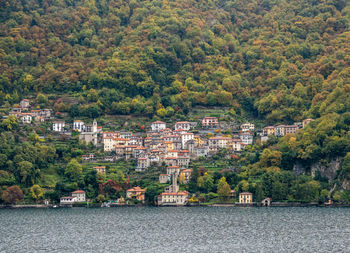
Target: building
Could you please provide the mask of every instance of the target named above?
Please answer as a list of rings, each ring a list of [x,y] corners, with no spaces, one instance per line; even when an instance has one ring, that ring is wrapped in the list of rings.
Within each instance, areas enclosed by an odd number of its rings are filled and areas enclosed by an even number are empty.
[[[145,170],[146,169],[150,166],[150,162],[148,158],[146,157],[141,157],[137,159],[138,161],[138,162],[137,166],[136,171],[140,172]]]
[[[84,129],[84,131],[79,134],[79,140],[81,140],[85,142],[87,144],[91,143],[96,146],[98,142],[98,134],[99,132],[96,119],[95,118],[92,125],[86,125]],[[101,130],[102,132],[102,129]]]
[[[183,191],[179,192],[162,192],[158,198],[158,205],[165,205],[163,206],[169,205],[182,206],[187,204],[189,195],[187,191]]]
[[[75,202],[79,202],[77,201],[77,197],[67,196],[63,197],[61,197],[60,200],[60,205],[71,205],[75,203]]]
[[[23,99],[20,103],[20,107],[23,109],[28,109],[30,106],[30,100],[26,99]]]
[[[216,137],[213,137],[209,138],[208,143],[210,153],[211,152],[215,152],[219,150],[220,149],[227,148],[229,144],[232,140],[230,137],[225,137],[220,136]]]
[[[163,184],[168,182],[170,180],[170,176],[167,174],[160,174],[159,177],[159,183]]]
[[[275,136],[279,137],[283,137],[285,134],[285,125],[279,125],[275,127],[275,131],[274,132]]]
[[[296,125],[286,125],[285,128],[285,135],[288,134],[295,134],[298,130],[298,126]]]
[[[54,121],[52,124],[52,130],[56,132],[62,132],[64,131],[65,123],[64,121]]]
[[[85,202],[86,200],[86,196],[85,191],[81,190],[78,190],[71,193],[72,197],[76,197],[77,198],[77,202]]]
[[[152,123],[151,126],[152,131],[157,132],[161,131],[162,130],[166,129],[166,123],[161,121],[156,121]]]
[[[21,120],[23,124],[31,124],[33,115],[32,113],[21,113]]]
[[[268,127],[264,127],[262,130],[262,135],[265,136],[274,135],[275,131],[275,127],[273,126],[267,126]]]
[[[106,167],[104,166],[96,166],[92,168],[95,169],[98,173],[102,173],[105,174],[106,172]]]
[[[255,127],[255,125],[251,123],[246,123],[241,125],[241,130],[242,132],[246,132],[250,131],[250,132],[254,131]]]
[[[176,122],[175,125],[175,130],[181,130],[179,129],[185,130],[187,131],[191,129],[191,123],[187,121],[183,121],[181,122]]]
[[[114,150],[115,148],[116,141],[115,143],[115,138],[111,136],[112,137],[105,137],[103,138],[104,152],[110,152]]]
[[[79,120],[74,120],[73,125],[73,130],[75,130],[79,132],[83,132],[85,128],[85,125],[83,121]]]
[[[261,201],[262,206],[270,206],[271,204],[272,199],[270,198],[265,198],[265,199]]]
[[[304,127],[309,124],[311,122],[315,120],[313,119],[306,119],[302,121],[302,128],[306,128]]]
[[[245,145],[252,145],[253,143],[253,136],[252,134],[248,132],[245,132],[240,134],[240,138]]]
[[[241,151],[243,146],[245,145],[242,144],[242,140],[240,139],[232,139],[231,146],[232,144],[232,149],[233,151],[237,151],[237,152]]]
[[[204,117],[202,120],[201,124],[203,128],[217,128],[219,123],[217,118],[215,117]]]
[[[186,145],[187,142],[191,140],[193,140],[194,136],[194,134],[192,133],[185,133],[181,135],[181,138],[182,148],[185,149]]]
[[[239,203],[244,204],[248,203],[252,203],[253,201],[252,193],[247,192],[243,192],[239,194]]]
[[[146,190],[141,188],[138,186],[127,190],[126,195],[126,197],[131,199],[133,198],[138,200],[142,202],[143,204],[145,200],[145,194]]]

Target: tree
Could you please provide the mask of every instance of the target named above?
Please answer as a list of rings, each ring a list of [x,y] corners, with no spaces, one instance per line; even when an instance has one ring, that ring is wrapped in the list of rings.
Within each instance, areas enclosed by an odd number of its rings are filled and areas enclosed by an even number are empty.
[[[23,199],[23,193],[19,186],[16,185],[8,187],[8,188],[3,192],[1,197],[4,202],[12,205],[19,201]]]
[[[31,194],[33,199],[35,199],[37,201],[43,197],[44,193],[43,189],[40,186],[36,184],[37,185],[33,185],[30,189]]]
[[[77,182],[80,178],[82,175],[82,167],[78,162],[76,159],[71,159],[71,160],[67,165],[65,170],[65,174],[68,179],[72,182]]]
[[[217,192],[222,200],[225,200],[229,198],[231,193],[231,189],[229,185],[226,181],[226,179],[227,178],[223,177],[219,180],[217,189],[218,188]]]
[[[184,184],[186,179],[184,173],[181,172],[179,176],[179,182],[180,184]]]
[[[5,119],[2,120],[1,125],[0,125],[2,129],[9,131],[11,131],[17,128],[18,126],[18,120],[16,116],[12,115],[9,116]]]
[[[210,192],[213,188],[214,184],[214,180],[212,176],[210,175],[206,175],[202,178],[204,178],[204,183],[203,187],[207,193]]]
[[[157,184],[153,183],[154,184],[149,185],[146,190],[145,195],[145,199],[148,204],[153,205],[154,205],[156,200],[157,200],[157,196],[163,191],[163,187]]]

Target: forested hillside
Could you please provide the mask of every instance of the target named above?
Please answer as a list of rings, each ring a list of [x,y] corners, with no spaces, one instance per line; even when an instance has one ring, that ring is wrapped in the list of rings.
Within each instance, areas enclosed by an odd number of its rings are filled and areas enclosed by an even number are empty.
[[[237,114],[259,116],[269,122],[290,122],[307,117],[320,117],[321,105],[335,87],[340,88],[349,81],[349,63],[350,37],[349,28],[350,8],[345,0],[323,1],[308,0],[298,1],[255,0],[225,1],[184,0],[172,1],[62,0],[58,1],[42,0],[24,0],[1,1],[0,76],[0,101],[18,102],[18,97],[40,91],[46,93],[68,93],[82,94],[85,101],[102,113],[115,114],[145,114],[171,115],[178,111],[186,113],[195,105],[232,107]]]

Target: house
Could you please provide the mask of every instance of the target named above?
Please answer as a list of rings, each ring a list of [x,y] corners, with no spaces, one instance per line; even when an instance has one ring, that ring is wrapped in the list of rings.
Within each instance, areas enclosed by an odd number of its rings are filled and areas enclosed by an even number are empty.
[[[62,132],[64,131],[65,123],[64,121],[54,121],[52,124],[52,130],[56,132]]]
[[[296,125],[286,125],[285,128],[285,135],[288,134],[295,134],[298,130],[298,126]]]
[[[126,195],[126,197],[132,199],[130,198],[134,198],[142,202],[143,204],[145,200],[145,194],[146,190],[141,188],[138,186],[127,190]]]
[[[207,146],[203,146],[201,147],[196,147],[194,150],[194,155],[197,157],[207,157],[209,153],[209,147]]]
[[[241,125],[241,131],[243,132],[245,132],[252,131],[250,132],[254,131],[255,127],[255,125],[251,123],[246,123]]]
[[[115,143],[115,138],[112,136],[107,136],[103,138],[104,152],[110,152],[114,150],[116,142]]]
[[[60,205],[71,205],[75,203],[75,202],[79,202],[77,201],[77,197],[67,196],[63,197],[61,197],[60,200]]]
[[[177,166],[181,168],[186,168],[188,167],[190,162],[190,158],[188,157],[179,157],[175,160],[177,160]]]
[[[175,165],[176,166],[171,166],[167,167],[167,175],[173,175],[175,172],[175,174],[179,174],[180,170],[179,166]]]
[[[30,106],[30,100],[26,99],[23,99],[20,103],[20,107],[23,109],[28,109]]]
[[[39,115],[40,113],[40,116],[44,118],[46,120],[50,119],[51,118],[52,110],[50,109],[41,109]]]
[[[85,191],[81,190],[78,190],[71,193],[72,197],[76,197],[78,203],[79,202],[85,202],[86,200],[86,196]]]
[[[152,123],[151,126],[152,131],[157,132],[161,131],[162,130],[166,129],[166,123],[161,121],[156,121]]]
[[[232,144],[232,149],[233,151],[237,151],[238,152],[242,150],[242,147],[245,145],[242,145],[242,140],[240,139],[232,139],[231,146]]]
[[[181,141],[183,150],[186,146],[186,143],[191,140],[193,140],[194,136],[194,134],[192,133],[185,133],[181,135]]]
[[[179,192],[164,192],[159,195],[158,200],[158,205],[162,205],[167,206],[167,205],[176,206],[182,206],[187,204],[188,200],[189,193],[186,191],[183,191]]]
[[[104,166],[96,166],[92,168],[95,169],[98,173],[102,173],[105,174],[106,172],[106,167]]]
[[[302,128],[305,128],[306,126],[307,125],[311,122],[315,120],[313,119],[306,119],[302,121]]]
[[[79,132],[83,132],[85,128],[85,125],[83,121],[79,120],[74,120],[73,123],[73,130],[75,130]]]
[[[215,117],[204,117],[202,120],[201,124],[203,128],[217,128],[219,123],[217,118]]]
[[[239,195],[239,203],[244,204],[248,203],[252,203],[253,201],[252,193],[248,192],[241,192]]]
[[[176,122],[175,125],[175,130],[179,130],[181,129],[187,131],[191,129],[191,123],[187,121],[182,121],[180,122]]]
[[[128,139],[132,137],[132,132],[120,132],[119,138],[120,137],[121,138]]]
[[[262,130],[263,134],[261,135],[265,136],[274,135],[275,131],[275,127],[273,126],[266,126],[268,127],[264,127]]]
[[[30,124],[32,122],[32,118],[33,114],[31,113],[21,113],[21,120],[23,124]]]
[[[140,172],[145,170],[146,169],[150,166],[150,162],[148,158],[146,157],[141,157],[137,159],[138,161],[136,171]]]
[[[163,184],[168,182],[170,180],[170,176],[167,174],[160,174],[159,177],[159,183]]]
[[[252,145],[253,143],[253,135],[251,133],[247,132],[244,132],[240,134],[240,138],[245,145]]]
[[[210,137],[208,141],[209,151],[214,152],[218,151],[220,149],[227,148],[229,144],[232,140],[230,137],[225,137],[220,136],[216,137]]]
[[[285,134],[285,125],[279,125],[275,127],[274,135],[278,137],[283,137]]]

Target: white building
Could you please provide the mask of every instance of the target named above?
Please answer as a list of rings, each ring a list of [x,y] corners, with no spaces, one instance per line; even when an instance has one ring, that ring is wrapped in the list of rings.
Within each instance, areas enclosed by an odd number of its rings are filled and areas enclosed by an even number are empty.
[[[187,204],[189,195],[187,191],[183,191],[179,192],[162,192],[158,198],[158,205],[170,205],[181,206]]]
[[[85,202],[86,200],[86,196],[85,191],[79,190],[72,192],[72,197],[75,197],[77,200],[77,202]]]
[[[187,121],[183,121],[181,122],[176,122],[175,125],[175,130],[179,130],[180,129],[185,130],[187,131],[191,129],[191,123]]]
[[[240,136],[240,138],[245,145],[252,145],[253,143],[253,135],[249,133],[241,133]]]
[[[23,124],[30,124],[32,121],[32,115],[33,117],[32,113],[22,113],[21,116],[21,120]]]
[[[245,132],[252,131],[250,132],[254,131],[255,127],[255,125],[251,123],[246,123],[241,125],[241,131],[243,132]]]
[[[148,158],[144,157],[146,158],[138,158],[138,162],[137,166],[136,171],[140,172],[145,170],[146,169],[150,166],[150,162]]]
[[[152,131],[153,131],[157,132],[165,129],[166,127],[166,123],[161,121],[156,121],[152,123],[151,126]]]
[[[104,151],[106,152],[110,152],[114,150],[116,142],[115,143],[115,138],[113,137],[107,137],[103,138]]]
[[[242,140],[240,139],[233,139],[232,142],[232,150],[237,151],[241,151],[243,145],[242,144]]]
[[[76,202],[78,202],[77,199],[77,197],[67,196],[63,197],[61,197],[60,200],[60,205],[68,205],[66,204],[70,205]]]
[[[76,131],[80,132],[84,131],[85,127],[85,125],[83,121],[79,120],[74,120],[73,125],[73,130],[78,130]]]
[[[52,130],[56,132],[62,132],[64,131],[65,123],[64,121],[54,121],[52,125]]]
[[[194,139],[194,134],[192,133],[185,133],[181,135],[181,138],[182,148],[185,149],[186,145],[187,142]]]

